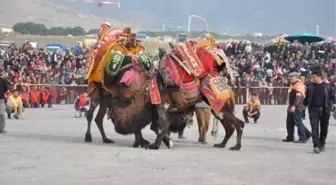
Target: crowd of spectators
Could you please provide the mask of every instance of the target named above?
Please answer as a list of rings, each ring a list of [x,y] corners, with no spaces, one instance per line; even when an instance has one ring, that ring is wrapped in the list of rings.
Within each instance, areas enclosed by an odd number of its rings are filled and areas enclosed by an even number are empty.
[[[336,44],[333,40],[332,42],[314,43],[306,43],[302,44],[297,42],[291,43],[282,42],[267,44],[262,44],[250,42],[238,42],[222,43],[220,46],[231,60],[231,67],[234,72],[234,86],[236,94],[236,102],[241,105],[247,101],[247,89],[244,87],[249,87],[250,93],[258,94],[259,97],[262,104],[286,104],[287,98],[287,88],[289,83],[288,80],[287,75],[289,71],[295,70],[300,72],[303,79],[308,79],[313,69],[319,68],[323,70],[325,79],[332,83],[336,83],[335,75],[336,73]]]
[[[309,44],[309,43],[302,44],[298,43],[286,43],[260,44],[248,42],[233,42],[231,43],[225,43],[221,45],[227,56],[231,58],[232,66],[235,76],[235,80],[238,86],[245,85],[253,87],[268,86],[272,86],[279,83],[279,81],[286,82],[286,77],[288,72],[295,69],[302,73],[303,75],[308,76],[314,68],[318,68],[322,69],[329,80],[333,80],[336,70],[336,42],[313,43]],[[245,84],[241,84],[242,81]]]
[[[332,83],[335,83],[336,61],[336,42],[313,43],[309,44],[292,43],[280,42],[282,43],[262,44],[251,42],[227,42],[219,44],[231,61],[231,67],[234,72],[234,86],[236,89],[238,103],[246,102],[245,95],[246,91],[241,87],[266,87],[256,93],[265,97],[260,100],[267,104],[284,104],[286,100],[282,96],[286,97],[287,92],[269,88],[276,87],[283,87],[287,86],[286,74],[293,69],[297,70],[308,77],[313,68],[319,68],[323,70],[326,78]],[[0,50],[0,70],[3,77],[13,84],[54,84],[81,85],[85,84],[85,69],[86,57],[89,51],[84,49],[78,56],[74,56],[70,51],[63,54],[48,54],[41,49],[24,53],[15,47],[11,47],[6,50]],[[281,97],[277,96],[274,99],[274,93],[278,91]],[[272,103],[270,99],[273,99]]]
[[[75,57],[72,53],[68,52],[64,54],[58,54],[54,53],[48,54],[43,49],[33,50],[28,52],[24,52],[19,49],[15,47],[11,47],[0,51],[0,69],[2,76],[8,80],[12,84],[59,84],[76,85],[80,85],[85,83],[85,70],[86,56],[85,56],[87,52],[83,51],[83,53]]]

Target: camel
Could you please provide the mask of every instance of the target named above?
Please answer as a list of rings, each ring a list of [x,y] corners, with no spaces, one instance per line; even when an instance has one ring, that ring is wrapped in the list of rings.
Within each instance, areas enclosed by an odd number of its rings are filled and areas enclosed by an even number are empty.
[[[154,125],[151,129],[157,133],[156,141],[144,147],[147,149],[159,149],[162,142],[170,148],[170,144],[173,144],[167,135],[171,124],[171,117],[174,112],[181,112],[185,111],[192,105],[204,101],[212,107],[212,113],[222,124],[226,132],[226,134],[222,142],[214,145],[214,147],[225,148],[228,141],[236,129],[237,135],[237,140],[236,145],[230,148],[230,150],[241,150],[241,140],[245,123],[234,115],[234,94],[223,78],[219,76],[219,72],[228,64],[224,62],[217,62],[220,55],[215,52],[211,52],[206,47],[198,47],[192,42],[186,42],[175,47],[171,44],[172,53],[160,48],[159,49],[158,61],[156,72],[156,76],[154,75],[151,80],[151,101],[155,106],[156,111],[153,119]],[[225,57],[220,57],[223,61]]]
[[[108,108],[114,110],[110,117],[113,121],[116,132],[123,135],[128,134],[135,133],[135,138],[134,147],[143,146],[149,144],[142,136],[141,129],[141,125],[135,124],[139,122],[137,115],[143,115],[145,108],[145,96],[146,84],[149,79],[148,73],[151,67],[150,59],[144,51],[145,49],[136,39],[134,34],[132,34],[130,28],[125,28],[121,34],[111,36],[112,38],[101,44],[99,49],[92,50],[90,57],[92,62],[87,75],[88,83],[88,89],[91,102],[89,110],[87,114],[87,129],[84,140],[87,142],[92,142],[91,129],[91,124],[93,117],[93,113],[99,104],[99,109],[95,119],[98,128],[101,134],[103,143],[113,143],[115,142],[107,137],[103,126],[103,120]],[[126,107],[130,108],[120,114],[114,115],[118,110]],[[140,118],[141,123],[148,125],[151,120]],[[130,119],[125,120],[121,117],[127,112],[127,116],[134,118],[134,120]]]

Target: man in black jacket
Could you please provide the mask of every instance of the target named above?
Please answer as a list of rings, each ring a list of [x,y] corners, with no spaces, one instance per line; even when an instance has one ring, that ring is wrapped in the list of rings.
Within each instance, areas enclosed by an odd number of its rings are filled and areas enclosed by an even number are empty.
[[[325,151],[325,142],[327,137],[330,115],[333,108],[336,108],[336,100],[334,87],[333,89],[329,82],[323,82],[322,75],[322,70],[316,70],[312,72],[311,79],[312,83],[309,86],[307,90],[307,94],[304,100],[304,106],[308,107],[309,116],[312,129],[313,147],[314,147],[313,151],[318,154],[319,153]]]
[[[5,133],[5,111],[6,107],[5,102],[5,94],[8,90],[8,84],[7,80],[3,79],[5,78],[0,77],[0,134],[3,133]]]

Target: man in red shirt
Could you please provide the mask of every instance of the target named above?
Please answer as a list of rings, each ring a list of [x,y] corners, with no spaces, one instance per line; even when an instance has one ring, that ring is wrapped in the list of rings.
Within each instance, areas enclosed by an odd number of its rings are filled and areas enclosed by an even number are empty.
[[[39,106],[40,101],[40,97],[41,93],[40,92],[37,88],[37,86],[35,86],[29,91],[29,95],[31,108],[38,108]]]
[[[50,108],[52,107],[52,96],[50,91],[48,87],[46,87],[42,89],[41,92],[41,105],[42,109],[47,103],[49,109]]]

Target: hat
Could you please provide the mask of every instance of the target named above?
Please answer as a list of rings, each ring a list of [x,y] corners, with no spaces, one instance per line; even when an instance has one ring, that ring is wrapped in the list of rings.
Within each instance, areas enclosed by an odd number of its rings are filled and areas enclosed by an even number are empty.
[[[299,76],[300,74],[301,73],[295,70],[292,71],[291,70],[288,74],[288,76]]]

